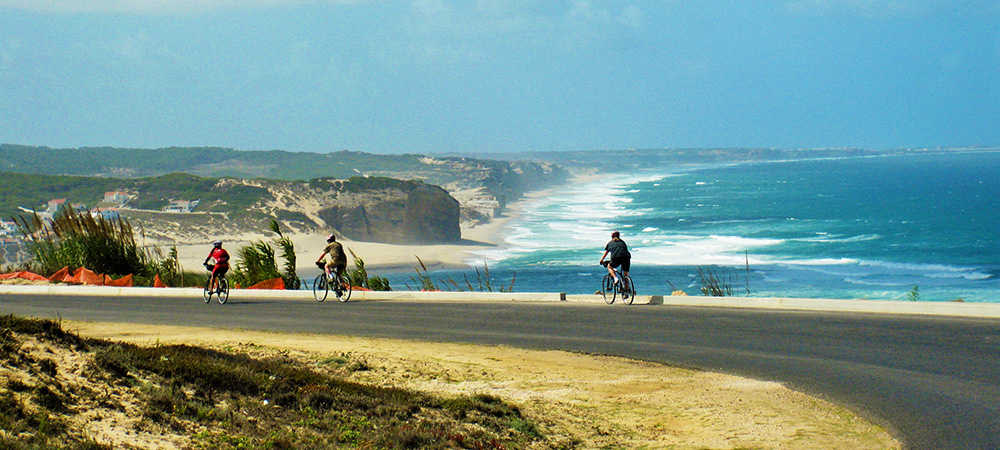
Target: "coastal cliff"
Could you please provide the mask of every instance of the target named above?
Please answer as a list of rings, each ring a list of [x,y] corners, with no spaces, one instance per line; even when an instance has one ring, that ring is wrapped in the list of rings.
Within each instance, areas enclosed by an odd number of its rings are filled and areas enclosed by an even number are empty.
[[[570,174],[560,165],[537,160],[498,160],[451,156],[432,156],[416,154],[379,155],[353,151],[322,153],[279,151],[247,151],[215,147],[174,147],[154,149],[99,147],[61,148],[0,144],[0,170],[25,174],[95,177],[110,190],[118,189],[119,180],[159,180],[168,188],[182,174],[195,175],[202,179],[279,180],[269,184],[315,179],[392,178],[403,180],[416,180],[441,187],[459,203],[459,221],[470,223],[483,223],[502,213],[508,203],[518,200],[526,193],[566,182]],[[371,209],[348,211],[338,205],[328,205],[327,209],[337,209],[330,218],[351,226],[378,212]],[[80,199],[65,193],[72,203],[92,205],[99,192],[93,190]],[[236,197],[242,197],[260,183],[241,183]],[[0,197],[0,213],[11,214],[21,205],[4,204]],[[167,200],[154,199],[140,209],[159,209]],[[46,198],[17,198],[22,201],[46,202],[55,196],[51,191]],[[361,227],[354,234],[380,234]],[[416,233],[422,238],[441,232],[436,225],[433,233]],[[315,213],[311,219],[318,226],[326,226]],[[189,192],[177,198],[198,198],[195,192]],[[415,227],[429,227],[414,222],[415,214],[408,223]],[[207,210],[203,205],[194,211]],[[22,206],[35,207],[34,202]],[[400,236],[383,237],[394,240]],[[452,220],[446,215],[441,220]]]
[[[316,215],[328,226],[339,231],[343,236],[355,240],[392,243],[430,243],[453,242],[461,240],[459,221],[459,203],[442,188],[417,182],[382,178],[374,179],[382,186],[345,196],[352,187],[351,183],[361,182],[371,185],[371,179],[360,178],[348,181],[338,180],[327,181],[335,194],[326,198],[323,203],[329,205],[317,211]]]
[[[35,175],[0,173],[11,184],[3,197],[16,199],[22,209],[10,212],[11,216],[35,210],[45,217],[68,205],[110,218],[121,217],[129,219],[145,236],[158,241],[193,241],[263,232],[273,217],[287,231],[303,233],[334,233],[353,240],[390,243],[447,243],[461,241],[459,202],[442,188],[419,181],[408,181],[382,177],[325,178],[306,181],[284,181],[249,178],[210,178],[184,174],[170,174],[157,177],[124,179]]]

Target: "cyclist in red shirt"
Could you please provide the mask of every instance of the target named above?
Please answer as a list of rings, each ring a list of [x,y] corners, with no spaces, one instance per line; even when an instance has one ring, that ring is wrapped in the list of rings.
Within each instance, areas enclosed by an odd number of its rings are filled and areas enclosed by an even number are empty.
[[[226,274],[229,269],[229,255],[227,251],[222,248],[222,241],[217,240],[213,242],[213,248],[203,264],[212,272],[211,277],[211,290],[214,291],[218,290],[218,279]],[[215,259],[215,264],[213,265],[208,264],[209,259]]]

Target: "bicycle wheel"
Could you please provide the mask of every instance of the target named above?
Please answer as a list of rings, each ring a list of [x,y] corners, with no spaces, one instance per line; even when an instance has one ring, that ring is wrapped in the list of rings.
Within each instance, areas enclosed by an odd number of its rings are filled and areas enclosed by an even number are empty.
[[[604,300],[608,304],[613,304],[615,300],[616,292],[616,288],[614,284],[614,280],[610,275],[605,275],[603,278],[601,288],[601,294]]]
[[[318,302],[322,302],[326,300],[329,291],[325,273],[321,273],[314,279],[313,286],[314,299]]]
[[[219,281],[219,290],[217,294],[217,299],[220,304],[225,304],[229,297],[229,287],[228,282],[226,278],[222,277]]]
[[[208,281],[207,281],[205,286],[203,290],[203,294],[204,300],[206,304],[210,302],[212,294],[211,285],[211,278],[210,276]]]
[[[351,283],[344,278],[340,278],[339,282],[341,287],[340,292],[338,299],[341,302],[346,302],[350,299],[352,292],[352,288]]]
[[[623,301],[630,305],[633,303],[636,293],[634,283],[630,277],[624,277],[624,284],[628,289],[628,295],[626,298],[623,294]]]

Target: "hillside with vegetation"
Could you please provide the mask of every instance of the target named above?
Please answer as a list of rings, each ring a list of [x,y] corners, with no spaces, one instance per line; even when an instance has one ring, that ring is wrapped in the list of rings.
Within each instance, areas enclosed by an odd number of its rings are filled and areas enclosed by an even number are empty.
[[[501,209],[509,202],[520,198],[524,193],[566,181],[569,173],[557,165],[541,161],[504,161],[457,157],[426,156],[417,154],[383,155],[349,151],[326,153],[292,152],[276,150],[264,151],[246,151],[215,147],[175,147],[151,149],[101,147],[57,148],[0,144],[0,171],[34,174],[124,178],[157,177],[172,173],[184,173],[203,177],[260,178],[291,181],[319,178],[345,179],[360,176],[388,177],[406,180],[417,180],[440,186],[483,215],[492,217],[492,206]]]
[[[146,236],[171,240],[174,236],[197,237],[227,234],[237,235],[250,230],[267,229],[272,219],[291,232],[311,232],[333,230],[350,239],[394,243],[455,242],[461,240],[460,226],[461,212],[459,203],[442,188],[417,181],[408,181],[382,177],[354,177],[347,179],[319,178],[307,181],[203,177],[178,173],[146,178],[111,178],[0,173],[0,177],[10,181],[10,186],[0,191],[0,214],[7,217],[25,214],[25,210],[46,210],[47,202],[54,198],[66,199],[67,204],[89,208],[113,207],[114,211],[140,227]],[[121,204],[110,204],[104,201],[104,192],[118,191],[128,193],[128,199]],[[163,211],[167,206],[181,201],[190,211]]]

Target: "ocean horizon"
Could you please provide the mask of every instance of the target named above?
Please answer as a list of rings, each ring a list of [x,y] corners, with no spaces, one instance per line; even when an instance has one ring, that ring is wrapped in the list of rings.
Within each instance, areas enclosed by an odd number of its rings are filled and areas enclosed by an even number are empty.
[[[632,274],[640,294],[667,295],[677,289],[700,296],[699,268],[717,273],[739,296],[938,301],[1000,302],[1000,208],[1000,152],[943,152],[939,153],[813,159],[646,168],[635,172],[603,175],[586,183],[565,185],[522,203],[520,216],[507,223],[501,246],[475,252],[468,262],[477,267],[488,266],[493,288],[513,286],[514,292],[556,291],[574,294],[594,293],[604,272],[598,261],[612,230],[619,230],[632,251]],[[435,280],[475,281],[483,277],[470,270],[438,270],[430,273]],[[395,289],[419,286],[411,272],[386,274]]]

